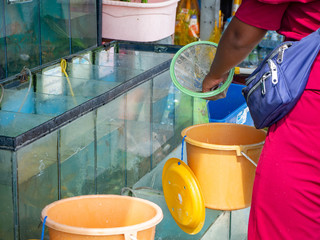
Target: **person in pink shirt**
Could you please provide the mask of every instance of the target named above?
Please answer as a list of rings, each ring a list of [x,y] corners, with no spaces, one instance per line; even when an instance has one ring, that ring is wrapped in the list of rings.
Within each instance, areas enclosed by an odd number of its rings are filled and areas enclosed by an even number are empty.
[[[269,128],[266,140],[257,166],[250,212],[248,232],[248,239],[285,240],[295,239],[300,240],[320,240],[320,54],[318,54],[311,71],[305,91],[293,109],[282,119]],[[208,74],[203,82],[203,92],[207,92],[221,82],[225,80],[230,70],[244,60],[262,39],[268,30],[274,30],[285,36],[285,40],[299,40],[316,30],[320,27],[320,0],[243,0],[236,14],[221,37],[214,61]]]

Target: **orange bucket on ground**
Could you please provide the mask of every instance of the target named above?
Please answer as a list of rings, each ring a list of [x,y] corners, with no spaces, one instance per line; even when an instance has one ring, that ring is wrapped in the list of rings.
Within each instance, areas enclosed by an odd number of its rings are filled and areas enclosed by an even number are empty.
[[[49,229],[49,234],[50,240],[92,240],[101,239],[106,240],[110,239],[115,240],[134,240],[139,239],[150,240],[154,239],[156,225],[162,220],[163,216],[161,208],[157,205],[147,200],[133,197],[116,195],[87,195],[64,199],[54,202],[47,206],[42,211],[42,221],[47,216],[45,224]]]
[[[195,175],[199,183],[204,199],[205,207],[220,210],[233,210],[245,208],[250,206],[251,202],[252,191],[255,174],[255,167],[253,163],[257,163],[266,137],[266,132],[250,126],[230,123],[208,123],[191,126],[183,130],[181,134],[185,138],[187,154],[187,159],[188,165]]]

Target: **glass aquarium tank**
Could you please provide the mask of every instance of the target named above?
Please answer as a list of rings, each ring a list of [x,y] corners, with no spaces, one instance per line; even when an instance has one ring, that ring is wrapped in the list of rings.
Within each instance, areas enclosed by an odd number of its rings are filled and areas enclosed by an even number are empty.
[[[35,71],[26,71],[23,77],[27,80],[21,83],[21,76],[5,84],[1,103],[0,118],[0,157],[1,164],[0,191],[1,195],[0,239],[19,239],[23,240],[39,238],[41,231],[40,213],[45,206],[56,200],[69,197],[90,194],[121,194],[124,188],[131,188],[161,163],[166,156],[180,145],[181,141],[180,131],[192,123],[193,102],[191,97],[184,95],[173,86],[169,72],[170,63],[174,53],[179,49],[175,46],[165,46],[142,44],[113,42],[108,45],[89,50],[80,55],[67,57],[65,66],[59,62]]]
[[[21,72],[24,66],[31,69],[68,55],[76,53],[98,45],[97,14],[97,1],[93,0],[60,0],[56,1],[44,0],[9,0],[0,2],[0,52],[1,56],[0,65],[0,80],[12,76]]]

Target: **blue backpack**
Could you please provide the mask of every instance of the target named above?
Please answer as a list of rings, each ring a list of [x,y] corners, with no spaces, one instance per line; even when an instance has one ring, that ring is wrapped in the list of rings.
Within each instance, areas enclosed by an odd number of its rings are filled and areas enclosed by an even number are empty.
[[[299,41],[293,42],[283,42],[270,53],[261,63],[257,68],[246,80],[246,86],[241,90],[246,100],[252,118],[254,122],[255,127],[259,129],[271,126],[285,116],[295,105],[301,96],[307,83],[312,65],[319,52],[320,44],[320,29],[317,30]]]

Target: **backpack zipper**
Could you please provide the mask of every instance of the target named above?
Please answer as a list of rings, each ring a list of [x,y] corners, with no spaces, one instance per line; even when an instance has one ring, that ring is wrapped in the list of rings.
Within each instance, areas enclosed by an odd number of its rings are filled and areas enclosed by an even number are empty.
[[[285,50],[289,48],[289,46],[287,45],[282,45],[279,49],[279,53],[276,61],[277,61],[278,64],[281,64],[283,62],[283,58]]]
[[[278,82],[278,79],[277,68],[276,64],[271,60],[273,59],[268,59],[268,64],[271,71],[272,82],[275,86]]]
[[[273,58],[278,54],[277,63],[281,64],[283,61],[284,51],[293,45],[293,43],[291,42],[284,42],[282,45],[275,49],[273,51],[270,55],[266,61],[267,61]],[[251,81],[253,81],[254,80],[256,76],[259,72],[258,72],[252,76],[248,79],[246,81],[246,85],[249,85]]]
[[[247,95],[247,98],[246,99],[248,103],[248,100],[253,91],[254,91],[261,85],[262,88],[261,93],[263,95],[265,95],[266,94],[265,81],[267,78],[271,76],[271,72],[269,71],[265,73],[260,79],[250,90]]]

